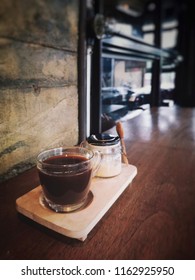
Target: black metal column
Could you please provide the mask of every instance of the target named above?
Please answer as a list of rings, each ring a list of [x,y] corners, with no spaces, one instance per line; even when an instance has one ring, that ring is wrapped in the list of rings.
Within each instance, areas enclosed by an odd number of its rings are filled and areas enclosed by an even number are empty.
[[[101,131],[101,112],[102,108],[101,99],[101,81],[102,65],[101,61],[102,61],[101,57],[102,57],[102,46],[101,40],[95,37],[93,43],[92,52],[93,52],[92,56],[91,65],[91,116],[90,133],[93,134],[100,133]],[[102,7],[103,5],[102,0],[98,0],[94,1],[94,15],[98,14],[99,13],[103,13],[103,9]]]
[[[86,137],[86,133],[87,127],[86,125],[87,121],[86,108],[87,98],[86,94],[87,88],[87,80],[86,82],[87,68],[86,55],[87,51],[86,40],[86,0],[83,0],[81,4],[80,2],[79,17],[79,30],[78,51],[78,80],[79,110],[79,143],[83,141]]]
[[[161,66],[161,58],[159,57],[160,58],[153,61],[152,72],[151,99],[151,106],[159,106],[160,104],[160,86]],[[161,47],[161,31],[162,11],[161,0],[157,0],[159,1],[155,1],[156,8],[154,14],[154,22],[155,26],[154,39],[154,43],[155,47],[160,49]]]

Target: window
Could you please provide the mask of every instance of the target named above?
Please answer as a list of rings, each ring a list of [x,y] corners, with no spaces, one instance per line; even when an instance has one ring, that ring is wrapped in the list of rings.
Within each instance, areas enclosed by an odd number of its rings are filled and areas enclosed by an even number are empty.
[[[178,25],[174,2],[170,1],[160,3],[157,1],[119,1],[95,1],[95,24],[96,37],[89,40],[92,47],[91,64],[91,76],[87,75],[90,86],[90,132],[95,133],[102,131],[102,116],[110,117],[114,121],[128,113],[129,111],[144,107],[144,105],[155,106],[164,105],[163,99],[172,99],[174,92],[176,67],[179,62],[179,54],[176,52],[177,48]]]
[[[122,58],[118,58],[114,57],[102,57],[102,84],[101,93],[102,111],[102,115],[111,119],[115,121],[119,119],[132,110],[139,109],[144,105],[149,104],[151,88],[151,70],[152,62],[149,60],[145,60]]]

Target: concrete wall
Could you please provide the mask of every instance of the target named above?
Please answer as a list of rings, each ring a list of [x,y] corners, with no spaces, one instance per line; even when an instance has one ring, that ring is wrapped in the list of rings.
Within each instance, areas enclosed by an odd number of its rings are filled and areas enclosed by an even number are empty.
[[[18,174],[35,165],[37,154],[43,149],[56,146],[67,145],[74,145],[78,143],[78,102],[77,79],[77,54],[78,32],[79,0],[1,0],[0,3],[0,182]]]

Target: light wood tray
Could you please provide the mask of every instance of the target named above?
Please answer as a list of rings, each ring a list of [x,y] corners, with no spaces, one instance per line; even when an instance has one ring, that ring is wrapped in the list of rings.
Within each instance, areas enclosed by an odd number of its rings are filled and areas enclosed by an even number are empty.
[[[131,165],[122,164],[122,169],[121,173],[117,176],[110,178],[96,178],[96,177],[92,179],[91,191],[93,195],[93,199],[91,203],[85,208],[76,212],[68,213],[57,213],[47,207],[41,201],[42,194],[41,187],[40,185],[31,191],[25,194],[16,200],[16,207],[17,211],[40,224],[61,234],[69,237],[78,239],[82,241],[86,239],[88,234],[113,204],[121,194],[130,184],[137,173],[137,169],[135,166]]]

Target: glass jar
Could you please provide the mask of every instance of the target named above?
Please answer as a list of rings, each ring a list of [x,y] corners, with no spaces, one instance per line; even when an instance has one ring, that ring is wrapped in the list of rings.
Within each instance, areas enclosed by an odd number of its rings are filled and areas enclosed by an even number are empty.
[[[97,177],[101,177],[105,178],[112,177],[119,175],[121,171],[121,150],[120,137],[109,134],[93,134],[87,138],[86,144],[89,149],[95,150],[100,152],[102,156],[101,162],[97,172],[96,175]]]

